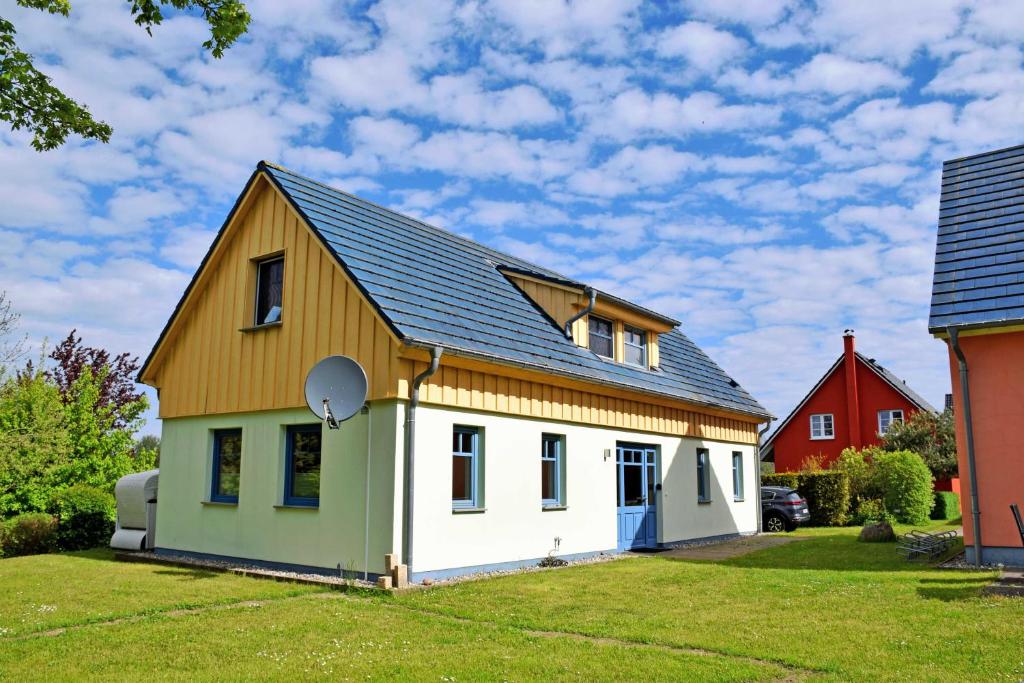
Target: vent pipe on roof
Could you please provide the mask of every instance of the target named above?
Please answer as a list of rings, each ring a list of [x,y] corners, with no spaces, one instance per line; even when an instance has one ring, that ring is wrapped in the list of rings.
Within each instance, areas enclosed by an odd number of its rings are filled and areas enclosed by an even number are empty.
[[[948,327],[947,332],[949,336],[950,344],[957,358],[959,369],[959,375],[965,431],[966,452],[970,485],[971,507],[974,553],[974,564],[980,567],[982,560],[981,556],[982,550],[980,518],[980,506],[976,473],[975,450],[968,378],[968,368],[965,356],[959,344],[958,329],[954,327]]]
[[[413,543],[413,525],[415,434],[415,419],[416,411],[419,401],[419,391],[421,384],[438,370],[440,360],[443,350],[440,346],[436,346],[431,349],[431,359],[429,367],[413,379],[410,395],[410,400],[405,423],[405,456],[404,460],[405,476],[405,492],[403,550],[403,563],[407,565],[410,579],[413,573],[412,553]]]
[[[589,298],[589,303],[584,309],[566,321],[564,330],[566,338],[573,339],[572,327],[575,322],[593,311],[596,303],[596,290],[589,286],[584,288],[584,292]]]

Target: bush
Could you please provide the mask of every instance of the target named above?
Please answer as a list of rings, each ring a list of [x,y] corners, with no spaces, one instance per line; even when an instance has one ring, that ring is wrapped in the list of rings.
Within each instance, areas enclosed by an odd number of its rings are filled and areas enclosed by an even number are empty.
[[[114,530],[116,515],[116,505],[113,495],[88,485],[74,485],[56,494],[51,499],[47,510],[57,519],[56,542],[60,550],[84,550],[108,544]]]
[[[845,472],[848,478],[850,495],[850,510],[854,512],[854,517],[861,503],[872,500],[880,500],[882,496],[875,480],[873,462],[875,456],[884,451],[875,447],[869,447],[859,451],[853,448],[844,449],[832,467],[832,469]]]
[[[7,557],[48,553],[56,549],[56,520],[50,515],[43,513],[25,513],[10,519],[4,526],[2,555]]]
[[[856,525],[864,525],[873,522],[880,521],[886,517],[886,512],[881,500],[877,499],[869,499],[860,501],[853,510],[851,517],[851,522]]]
[[[957,493],[945,491],[936,491],[934,494],[934,503],[930,517],[935,520],[949,520],[959,518],[961,513],[960,506],[960,500]]]
[[[786,486],[798,490],[807,501],[811,516],[810,526],[841,526],[845,524],[850,502],[848,477],[844,472],[833,470],[814,472],[790,473],[778,473],[762,477],[762,484],[770,486]]]
[[[934,503],[932,474],[920,455],[907,451],[895,451],[877,454],[874,458],[875,472],[875,480],[882,493],[882,500],[886,510],[892,514],[899,522],[907,524],[921,524],[927,521]]]

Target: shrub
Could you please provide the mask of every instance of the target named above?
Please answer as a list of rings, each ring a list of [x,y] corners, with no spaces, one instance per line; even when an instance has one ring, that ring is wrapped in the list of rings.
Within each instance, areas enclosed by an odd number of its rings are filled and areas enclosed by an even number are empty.
[[[868,499],[860,501],[854,508],[851,504],[853,511],[851,518],[852,523],[856,525],[861,525],[882,520],[887,515],[881,500],[877,499]]]
[[[959,495],[953,492],[943,491],[936,491],[934,494],[934,504],[930,515],[931,519],[940,520],[946,520],[955,519],[959,517],[961,513]]]
[[[56,547],[56,520],[50,515],[43,513],[24,513],[9,520],[5,525],[3,536],[3,555],[7,557],[47,553],[53,551]]]
[[[844,472],[833,470],[826,470],[817,472],[787,473],[778,473],[762,477],[762,484],[772,486],[785,486],[797,489],[807,501],[811,517],[810,522],[811,526],[841,526],[845,524],[849,507],[849,488],[848,477]]]
[[[784,472],[786,473],[780,473],[766,474],[762,475],[762,486],[773,486],[788,487],[796,489],[798,483],[799,475],[796,473]]]
[[[933,481],[931,472],[920,455],[907,451],[894,451],[877,454],[874,459],[876,485],[882,490],[882,501],[887,511],[893,514],[898,521],[907,524],[921,524],[927,521],[934,503],[932,487]]]
[[[113,495],[88,485],[74,485],[56,494],[51,499],[47,510],[57,519],[56,542],[60,550],[82,550],[97,547],[108,543],[113,532],[116,515],[116,505]]]
[[[845,472],[848,478],[850,495],[850,508],[856,516],[856,511],[863,502],[871,500],[880,500],[882,496],[875,479],[873,462],[876,455],[883,451],[874,447],[868,447],[861,451],[851,448],[844,449],[832,467],[835,470]]]

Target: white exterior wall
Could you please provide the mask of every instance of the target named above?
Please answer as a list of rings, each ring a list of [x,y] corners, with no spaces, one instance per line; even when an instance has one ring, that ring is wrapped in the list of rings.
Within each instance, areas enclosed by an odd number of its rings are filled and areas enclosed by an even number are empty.
[[[413,571],[417,573],[513,562],[544,557],[554,550],[555,537],[562,538],[557,556],[615,550],[617,546],[616,442],[650,444],[659,449],[658,473],[663,487],[658,504],[658,543],[669,543],[719,535],[757,532],[757,467],[753,446],[683,438],[431,406],[420,405],[417,412],[413,554]],[[474,426],[481,429],[483,512],[453,512],[451,497],[452,477],[451,450],[454,425]],[[565,435],[567,509],[544,511],[541,504],[540,450],[542,433]],[[710,503],[697,503],[696,448],[709,448],[712,468]],[[745,500],[734,502],[732,486],[732,451],[743,452]]]

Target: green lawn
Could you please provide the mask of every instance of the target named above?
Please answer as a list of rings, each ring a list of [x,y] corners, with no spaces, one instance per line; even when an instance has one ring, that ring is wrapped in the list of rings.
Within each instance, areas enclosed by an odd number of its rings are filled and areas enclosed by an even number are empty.
[[[897,560],[893,546],[857,544],[854,529],[798,531],[809,538],[726,562],[676,561],[658,555],[466,583],[391,596],[338,593],[238,577],[108,561],[105,553],[0,560],[0,642],[0,681],[85,677],[124,680],[148,676],[179,679],[324,678],[335,680],[515,681],[530,680],[697,680],[720,681],[827,680],[1024,680],[1024,600],[978,596],[992,574],[938,570]],[[46,632],[57,626],[70,627],[56,636]]]

